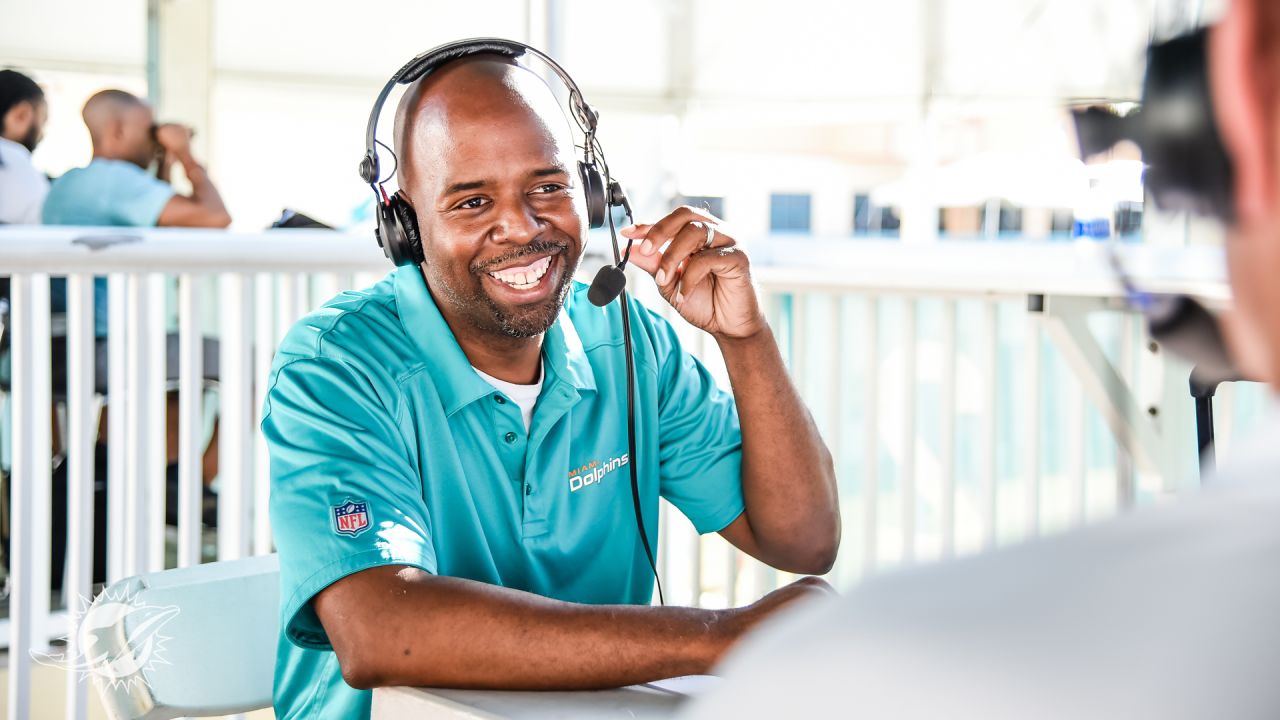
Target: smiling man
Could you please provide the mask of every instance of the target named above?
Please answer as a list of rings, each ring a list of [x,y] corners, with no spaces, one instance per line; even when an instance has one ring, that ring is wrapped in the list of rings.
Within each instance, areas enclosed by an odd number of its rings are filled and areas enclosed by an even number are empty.
[[[653,275],[663,296],[687,319],[716,338],[726,362],[734,394],[721,390],[660,317],[633,303],[631,323],[636,365],[637,458],[628,457],[623,328],[618,303],[600,309],[587,301],[587,287],[573,281],[586,237],[571,129],[549,88],[531,71],[498,56],[474,55],[447,64],[409,87],[396,115],[400,191],[416,214],[425,262],[400,268],[369,290],[343,294],[292,328],[277,354],[262,425],[272,449],[271,513],[282,565],[282,622],[274,703],[280,717],[367,717],[372,686],[402,685],[529,689],[602,688],[706,671],[747,628],[794,600],[828,592],[824,583],[808,577],[749,606],[725,611],[649,606],[654,582],[635,527],[628,466],[635,462],[647,535],[656,537],[659,496],[668,499],[703,533],[717,532],[756,558],[792,573],[822,573],[831,567],[840,537],[832,460],[788,377],[751,285],[749,262],[713,218],[687,208],[625,232],[639,242],[633,263]]]

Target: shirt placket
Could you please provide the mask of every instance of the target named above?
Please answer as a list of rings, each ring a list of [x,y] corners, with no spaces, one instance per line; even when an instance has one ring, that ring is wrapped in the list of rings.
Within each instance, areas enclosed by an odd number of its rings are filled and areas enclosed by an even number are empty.
[[[517,494],[523,492],[525,469],[525,452],[527,441],[519,408],[500,392],[494,392],[491,396],[491,401],[494,407],[494,421],[492,425],[496,445],[508,478]]]
[[[557,427],[566,417],[579,396],[573,387],[563,382],[557,382],[543,394],[535,411],[525,457],[523,479],[523,534],[527,539],[547,532],[547,522],[556,481],[561,479],[568,466],[568,447],[563,447],[563,434]]]

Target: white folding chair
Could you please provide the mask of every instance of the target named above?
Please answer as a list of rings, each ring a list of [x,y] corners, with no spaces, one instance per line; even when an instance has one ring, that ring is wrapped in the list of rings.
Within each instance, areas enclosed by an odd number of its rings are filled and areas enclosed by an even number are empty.
[[[270,707],[278,630],[279,565],[275,554],[136,576],[111,585],[97,597],[86,614],[79,630],[80,649],[106,709],[112,718],[157,720],[187,716],[223,715]]]

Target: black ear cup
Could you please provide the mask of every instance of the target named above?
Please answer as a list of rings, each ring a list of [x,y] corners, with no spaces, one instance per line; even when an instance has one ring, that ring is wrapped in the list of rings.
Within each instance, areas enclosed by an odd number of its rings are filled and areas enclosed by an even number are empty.
[[[391,197],[391,207],[397,219],[400,231],[401,243],[400,251],[406,260],[396,264],[419,264],[424,261],[424,257],[419,230],[416,220],[416,214],[412,208],[398,191]]]
[[[602,177],[593,163],[578,161],[578,168],[587,209],[589,228],[599,228],[604,226],[608,204],[605,195],[605,189]]]
[[[378,203],[377,238],[385,256],[398,266],[420,264],[424,259],[421,241],[414,211],[399,193],[394,193],[387,204]]]

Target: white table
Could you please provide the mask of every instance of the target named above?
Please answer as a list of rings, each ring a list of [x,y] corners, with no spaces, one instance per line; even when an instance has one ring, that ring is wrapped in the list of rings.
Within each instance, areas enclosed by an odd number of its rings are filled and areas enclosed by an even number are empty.
[[[399,687],[379,688],[373,691],[371,720],[412,720],[433,718],[503,720],[519,720],[639,718],[669,718],[690,697],[720,682],[718,678],[706,676],[689,676],[611,690],[560,692],[486,691]]]

